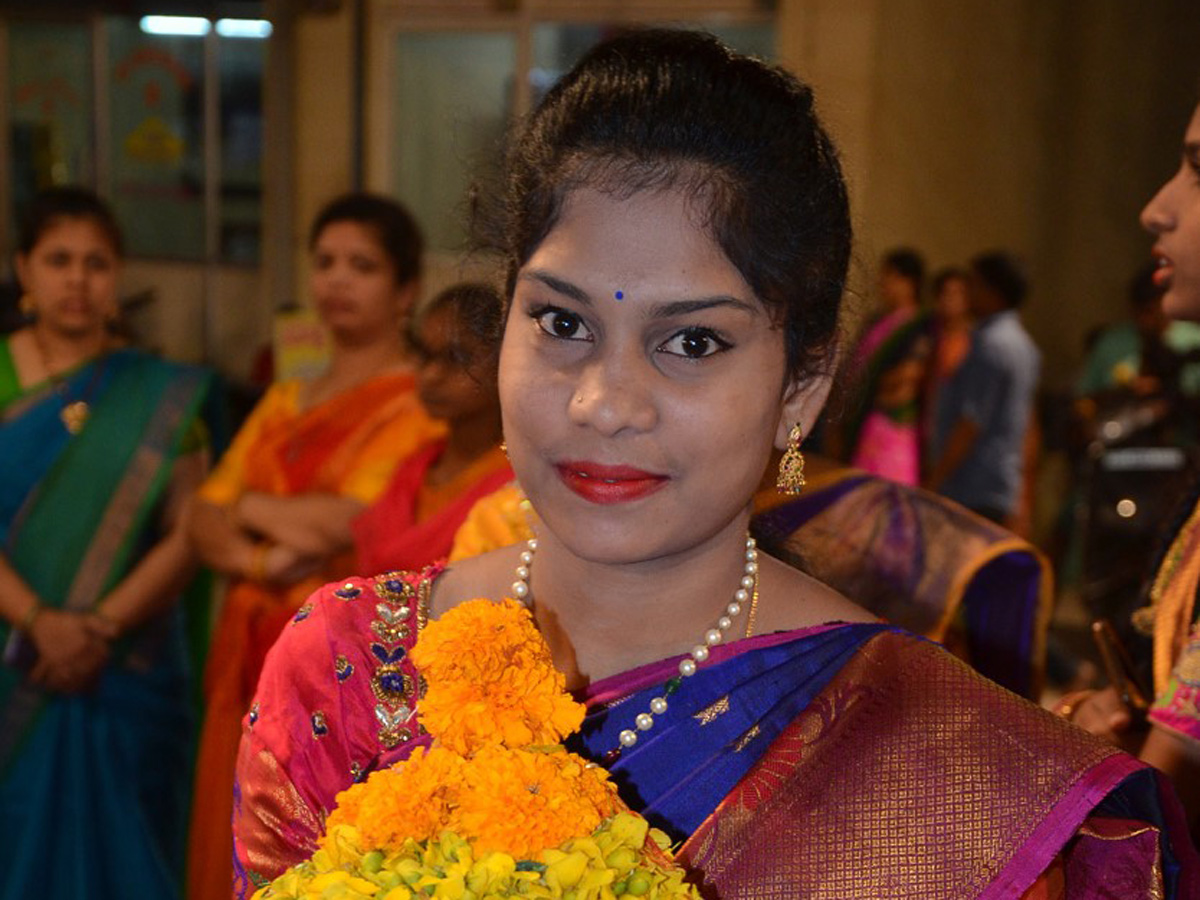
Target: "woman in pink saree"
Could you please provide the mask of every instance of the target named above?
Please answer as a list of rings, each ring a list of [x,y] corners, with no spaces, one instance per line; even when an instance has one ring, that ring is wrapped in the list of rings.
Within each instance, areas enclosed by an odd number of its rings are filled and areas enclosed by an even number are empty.
[[[470,598],[514,596],[529,605],[560,669],[591,710],[575,748],[611,770],[625,800],[681,842],[681,856],[709,897],[1195,897],[1195,853],[1177,826],[1178,803],[1151,770],[989,682],[930,642],[885,625],[828,587],[774,558],[748,536],[752,497],[774,448],[785,451],[780,486],[794,491],[803,480],[797,445],[822,408],[850,247],[848,205],[835,150],[814,116],[811,91],[787,73],[733,53],[708,35],[654,30],[623,35],[595,48],[549,93],[512,147],[504,235],[509,277],[499,373],[503,423],[513,469],[537,515],[536,540],[430,570],[349,579],[323,588],[302,607],[269,655],[240,744],[234,825],[239,895],[308,855],[338,792],[373,769],[393,764],[429,740],[420,726],[420,676],[407,655],[425,621]]]

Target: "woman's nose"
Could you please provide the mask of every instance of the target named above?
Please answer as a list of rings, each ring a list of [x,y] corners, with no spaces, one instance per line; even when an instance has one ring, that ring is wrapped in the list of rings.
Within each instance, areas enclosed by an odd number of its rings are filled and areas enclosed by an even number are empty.
[[[653,388],[651,367],[639,365],[627,356],[632,354],[609,353],[588,363],[582,370],[570,400],[568,413],[572,423],[588,426],[607,436],[614,436],[623,431],[645,432],[651,430],[658,422],[658,412]]]
[[[1173,187],[1180,176],[1178,174],[1159,189],[1143,209],[1140,216],[1141,223],[1146,230],[1157,235],[1171,230],[1175,224],[1175,216],[1173,204]]]

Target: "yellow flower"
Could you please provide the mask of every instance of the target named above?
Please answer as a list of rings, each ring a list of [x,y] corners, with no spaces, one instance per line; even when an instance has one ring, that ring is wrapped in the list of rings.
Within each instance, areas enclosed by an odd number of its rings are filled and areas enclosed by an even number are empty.
[[[420,706],[423,725],[442,745],[468,756],[487,743],[499,743],[509,747],[555,744],[581,725],[585,709],[566,694],[564,677],[554,668],[553,660],[527,609],[511,599],[498,603],[476,600],[461,604],[425,627],[411,656],[424,676],[428,687]]]
[[[586,854],[578,850],[570,853],[554,850],[548,850],[543,857],[547,862],[547,868],[545,874],[545,879],[549,887],[553,890],[571,889],[577,886],[582,879],[588,867],[589,860]]]
[[[308,885],[309,896],[315,896],[323,900],[374,900],[377,886],[370,881],[353,875],[346,871],[340,870],[317,875]]]
[[[506,853],[494,852],[485,854],[473,864],[467,879],[467,887],[475,893],[482,896],[487,894],[489,890],[496,889],[512,877],[516,869],[516,862],[512,856]]]

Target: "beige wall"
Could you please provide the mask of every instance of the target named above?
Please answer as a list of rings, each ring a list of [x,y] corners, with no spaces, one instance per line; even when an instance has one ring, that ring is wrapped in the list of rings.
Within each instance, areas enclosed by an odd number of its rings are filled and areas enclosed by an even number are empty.
[[[130,260],[123,270],[121,289],[125,296],[151,291],[155,301],[131,314],[131,325],[145,345],[171,358],[192,363],[207,362],[235,378],[248,378],[252,363],[270,330],[270,306],[262,295],[262,280],[259,272],[253,268],[222,266],[207,270],[201,264],[143,260]]]
[[[1135,4],[1120,0],[1007,0],[1003,3],[966,0],[785,0],[783,49],[788,62],[816,86],[821,106],[841,144],[851,185],[857,234],[857,287],[868,291],[878,253],[900,243],[920,248],[934,267],[965,260],[981,250],[1000,247],[1016,251],[1027,260],[1035,286],[1025,316],[1045,355],[1046,381],[1052,385],[1067,383],[1079,361],[1083,336],[1092,326],[1122,316],[1124,285],[1134,268],[1147,259],[1149,241],[1137,224],[1137,211],[1176,162],[1182,127],[1195,100],[1200,67],[1200,19],[1191,0],[1153,0]]]

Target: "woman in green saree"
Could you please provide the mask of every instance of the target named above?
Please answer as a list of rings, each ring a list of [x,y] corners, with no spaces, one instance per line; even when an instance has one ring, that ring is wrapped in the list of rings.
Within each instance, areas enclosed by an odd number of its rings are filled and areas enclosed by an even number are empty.
[[[209,374],[122,347],[111,332],[121,254],[120,232],[108,208],[90,192],[66,187],[39,194],[28,216],[16,259],[28,324],[0,342],[0,629],[6,660],[0,674],[0,897],[176,897],[181,879],[191,722],[181,616],[174,602],[195,568],[186,535],[187,499],[204,474],[208,458],[198,416],[209,391]]]

